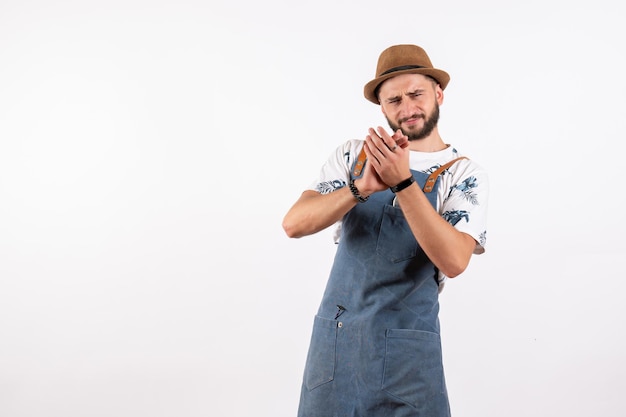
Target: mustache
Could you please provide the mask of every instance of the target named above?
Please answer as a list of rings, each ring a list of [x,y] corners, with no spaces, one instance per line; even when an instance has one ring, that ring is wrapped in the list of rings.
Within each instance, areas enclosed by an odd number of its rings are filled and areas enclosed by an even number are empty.
[[[410,116],[405,118],[403,118],[398,120],[400,124],[412,119],[417,119],[422,118],[420,119],[425,119],[425,115],[421,114],[414,114]]]

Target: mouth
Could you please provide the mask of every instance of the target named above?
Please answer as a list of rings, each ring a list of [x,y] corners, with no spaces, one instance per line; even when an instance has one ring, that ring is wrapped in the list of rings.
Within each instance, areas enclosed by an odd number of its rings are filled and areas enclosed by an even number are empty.
[[[424,117],[423,115],[413,115],[413,116],[403,119],[400,120],[400,125],[405,124],[411,126],[415,125],[416,124],[421,120],[425,118]]]

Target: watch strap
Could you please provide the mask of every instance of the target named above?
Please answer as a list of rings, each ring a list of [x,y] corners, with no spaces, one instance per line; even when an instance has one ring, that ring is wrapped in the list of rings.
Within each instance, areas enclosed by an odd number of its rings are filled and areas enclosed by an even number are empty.
[[[392,187],[390,187],[390,190],[394,193],[396,193],[403,190],[408,187],[415,182],[413,175],[410,176],[410,177],[402,181],[396,185]]]

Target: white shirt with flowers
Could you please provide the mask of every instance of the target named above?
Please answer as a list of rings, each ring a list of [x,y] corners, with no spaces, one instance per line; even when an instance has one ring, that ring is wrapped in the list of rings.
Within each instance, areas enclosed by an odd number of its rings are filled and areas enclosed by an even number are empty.
[[[487,204],[489,189],[488,177],[486,171],[470,158],[458,161],[451,167],[443,172],[440,177],[440,182],[437,192],[437,201],[436,210],[451,224],[458,230],[472,236],[477,243],[473,253],[478,254],[484,253],[486,242],[486,230]],[[309,189],[325,194],[329,193],[346,186],[349,181],[351,169],[363,146],[364,140],[353,139],[345,142],[332,153],[321,169],[318,178],[310,185]],[[410,151],[410,169],[429,174],[448,162],[462,156],[454,147],[449,145],[446,149],[435,152],[426,152]],[[341,237],[341,220],[335,226],[334,239],[337,244]],[[443,275],[439,278],[442,286],[445,279]]]

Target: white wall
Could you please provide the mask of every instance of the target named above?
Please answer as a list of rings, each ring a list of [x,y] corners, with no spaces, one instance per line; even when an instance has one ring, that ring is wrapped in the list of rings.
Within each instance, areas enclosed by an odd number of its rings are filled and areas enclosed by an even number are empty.
[[[335,250],[328,231],[299,240],[288,240],[281,229],[282,217],[334,148],[348,138],[363,138],[369,126],[385,124],[377,108],[362,97],[362,86],[373,77],[378,53],[395,42],[424,45],[435,65],[452,74],[439,125],[443,138],[490,170],[491,187],[488,252],[473,259],[466,274],[449,282],[441,299],[444,354],[452,408],[455,417],[623,416],[625,360],[624,252],[619,148],[624,138],[626,94],[623,15],[618,1],[441,2],[287,1],[81,1],[3,0],[0,4],[0,417],[294,416],[312,321]]]

